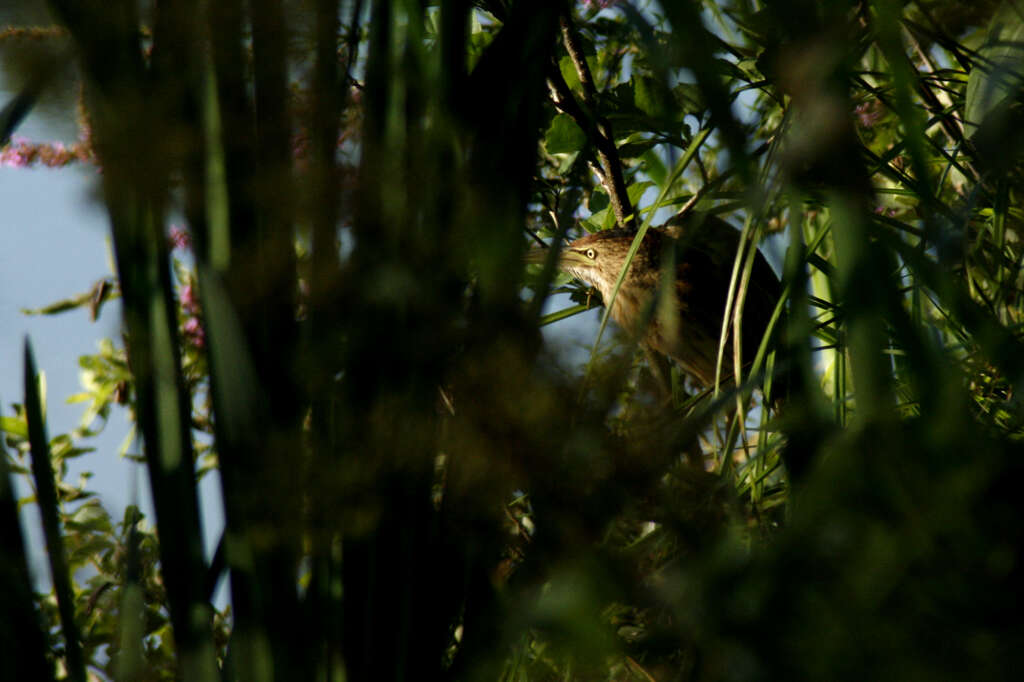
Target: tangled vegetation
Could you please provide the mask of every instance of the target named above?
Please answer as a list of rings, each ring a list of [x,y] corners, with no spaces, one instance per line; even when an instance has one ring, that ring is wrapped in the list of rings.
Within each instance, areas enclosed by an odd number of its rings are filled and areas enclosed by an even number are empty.
[[[89,291],[36,313],[119,305],[125,334],[83,359],[85,416],[78,431],[48,438],[34,361],[26,348],[24,400],[1,418],[6,448],[0,478],[0,679],[153,680],[1007,680],[1022,651],[1020,494],[1024,413],[1016,390],[1024,376],[1024,214],[1017,204],[1024,187],[1024,8],[1015,3],[920,0],[453,1],[223,0],[48,0],[49,14],[0,31],[2,67],[21,88],[0,112],[0,163],[9,166],[92,164],[109,219],[117,268]],[[759,245],[776,267],[784,290],[775,325],[737,386],[701,387],[671,366],[669,396],[629,338],[603,325],[583,367],[541,335],[601,302],[584,286],[546,266],[523,267],[525,250],[617,226],[641,231],[678,213],[721,217],[740,234],[722,339],[739,338],[746,287]],[[114,519],[86,484],[66,481],[68,459],[83,456],[112,411],[124,409],[141,437],[135,457],[148,472],[156,518],[130,507]],[[72,82],[79,92],[82,139],[75,146],[23,140],[14,133],[37,99]],[[31,502],[41,509],[53,591],[40,595],[29,572],[18,507]],[[226,528],[214,556],[203,555],[198,510],[216,502],[225,506]],[[200,500],[197,481],[216,469],[223,500]],[[31,477],[32,499],[15,500],[12,476]],[[765,407],[761,399],[784,376],[785,398]],[[214,586],[228,579],[229,604],[213,605]]]

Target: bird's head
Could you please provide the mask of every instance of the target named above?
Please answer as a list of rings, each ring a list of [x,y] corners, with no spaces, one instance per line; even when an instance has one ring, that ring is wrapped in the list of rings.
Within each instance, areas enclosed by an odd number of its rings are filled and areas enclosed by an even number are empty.
[[[621,271],[636,233],[630,231],[616,229],[597,232],[580,238],[563,247],[559,255],[558,268],[570,275],[599,290],[603,297],[607,300]],[[658,257],[652,251],[653,243],[659,235],[652,229],[645,238],[630,268],[631,276],[637,269],[639,263],[644,268],[649,259]],[[549,254],[549,249],[537,248],[528,252],[525,259],[529,263],[544,263]]]

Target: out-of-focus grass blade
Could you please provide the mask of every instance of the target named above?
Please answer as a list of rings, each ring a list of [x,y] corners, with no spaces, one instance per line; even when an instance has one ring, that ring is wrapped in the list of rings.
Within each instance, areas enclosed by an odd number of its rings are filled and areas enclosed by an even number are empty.
[[[121,279],[132,284],[124,287],[126,319],[130,320],[129,339],[139,339],[130,348],[139,406],[139,422],[143,435],[160,541],[161,565],[183,679],[216,680],[218,675],[210,627],[212,613],[201,589],[204,568],[187,402],[184,398],[171,311],[172,299],[165,280],[157,274],[165,265],[143,240],[154,234],[149,226],[126,223],[114,230],[120,268],[129,274]],[[149,260],[149,268],[135,260],[137,253]]]
[[[60,31],[48,29],[21,32],[15,29],[5,31],[7,37],[18,41],[17,34],[30,35],[37,39],[46,34],[49,39],[45,48],[33,58],[26,59],[21,65],[24,69],[22,75],[24,79],[19,92],[0,109],[0,147],[8,144],[13,133],[23,122],[35,106],[40,96],[54,80],[67,62],[67,52],[61,41],[53,41]],[[15,50],[10,50],[5,42],[5,62],[10,61],[9,53],[16,54]],[[9,68],[9,64],[5,63],[5,70]]]
[[[267,417],[258,399],[260,385],[252,359],[247,351],[248,347],[241,324],[230,301],[229,296],[216,273],[201,265],[199,269],[200,284],[204,305],[207,311],[206,322],[211,341],[209,350],[211,373],[218,387],[214,399],[218,403],[216,413],[224,428],[226,436],[234,443],[245,442],[252,432],[252,427]]]
[[[143,625],[144,611],[144,594],[138,579],[141,573],[139,557],[139,537],[137,526],[139,515],[137,508],[131,507],[126,511],[125,520],[128,521],[131,514],[129,533],[126,545],[125,577],[120,599],[120,649],[117,668],[117,679],[127,681],[141,679],[144,671],[144,658],[142,645],[145,634]]]
[[[39,618],[32,601],[33,587],[28,568],[25,546],[17,511],[17,502],[11,480],[6,453],[0,441],[0,582],[7,597],[0,601],[0,680],[53,680],[53,669],[46,663],[45,644]]]
[[[0,147],[8,144],[13,133],[32,109],[39,93],[35,87],[26,87],[7,103],[0,112]]]
[[[27,416],[32,468],[51,571],[66,648],[66,664],[69,678],[75,682],[85,682],[86,675],[80,642],[80,636],[74,615],[74,597],[61,534],[58,511],[59,507],[44,420],[44,413],[36,376],[36,369],[30,342],[26,338],[24,352],[24,364],[25,407]]]
[[[205,95],[203,99],[203,123],[208,142],[205,146],[206,156],[206,216],[210,233],[207,254],[199,254],[200,260],[207,259],[216,270],[223,271],[228,267],[230,260],[230,239],[229,202],[226,165],[222,140],[222,122],[217,93],[216,74],[211,61],[207,59],[204,77]]]
[[[214,554],[211,560],[207,577],[205,592],[212,603],[216,588],[221,576],[227,568],[225,551],[225,537],[223,533],[217,544]]]
[[[206,315],[211,383],[213,390],[214,411],[217,416],[217,439],[221,462],[228,527],[218,549],[223,555],[232,573],[232,593],[235,599],[253,600],[251,593],[271,586],[255,584],[252,549],[244,533],[238,531],[237,526],[245,521],[239,509],[237,475],[234,471],[238,459],[250,448],[258,447],[254,440],[261,431],[258,425],[267,423],[268,417],[259,398],[262,392],[241,324],[218,274],[210,266],[200,263],[198,267],[199,283]],[[236,611],[236,618],[245,618],[245,623],[236,620],[229,647],[231,664],[237,671],[238,678],[256,682],[273,679],[273,662],[271,640],[263,623]]]

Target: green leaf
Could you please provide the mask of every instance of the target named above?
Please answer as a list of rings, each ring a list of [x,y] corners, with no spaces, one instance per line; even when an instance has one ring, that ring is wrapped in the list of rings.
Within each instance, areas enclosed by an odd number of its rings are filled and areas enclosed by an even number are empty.
[[[641,181],[632,184],[627,189],[627,194],[631,202],[634,206],[639,203],[640,200],[648,188],[654,186],[654,183],[650,181]]]
[[[544,137],[545,148],[550,154],[577,153],[582,149],[586,142],[586,134],[567,114],[558,114],[553,119]]]
[[[630,159],[640,157],[644,155],[660,142],[655,139],[639,139],[622,144],[617,148],[621,159]]]
[[[632,86],[633,84],[634,103],[637,108],[652,117],[661,118],[666,117],[670,109],[669,105],[671,94],[661,80],[648,76],[634,76]]]
[[[974,133],[990,112],[1003,101],[1019,92],[1024,78],[1024,20],[1011,5],[1003,4],[990,22],[986,42],[978,51],[981,58],[975,62],[968,79],[965,96],[965,121],[968,136]]]
[[[616,220],[614,212],[608,207],[592,214],[585,222],[587,223],[591,232],[609,229],[615,226]]]
[[[644,170],[649,177],[658,185],[663,185],[668,174],[668,170],[659,154],[652,149],[647,149],[640,157],[644,164]]]
[[[91,500],[82,505],[67,519],[66,523],[71,524],[75,524],[82,529],[89,529],[109,534],[112,530],[109,517],[98,500]]]
[[[718,72],[722,77],[736,79],[742,81],[747,80],[747,74],[734,63],[726,59],[720,58],[716,58],[708,61],[709,71]]]
[[[686,114],[698,114],[702,112],[706,109],[706,105],[702,91],[696,84],[688,83],[682,83],[675,86],[672,91],[676,101],[676,105]]]
[[[36,372],[36,367],[30,343],[26,338],[24,354],[25,407],[31,451],[32,470],[36,486],[38,506],[43,523],[44,535],[65,643],[69,678],[76,682],[85,682],[86,677],[79,632],[74,616],[74,596],[59,522],[59,507],[49,446],[47,442],[42,383]]]
[[[559,69],[567,85],[575,92],[580,92],[581,86],[579,76],[574,63],[570,57],[566,55],[559,60]],[[586,63],[592,74],[596,74],[598,70],[597,54],[592,43],[586,40],[582,40],[582,46]]]
[[[87,305],[92,300],[92,292],[90,291],[52,303],[41,308],[31,309],[22,308],[21,313],[28,315],[51,315],[60,313]]]
[[[27,423],[23,417],[0,417],[0,430],[12,436],[23,439],[28,437]]]
[[[605,219],[611,212],[607,209],[603,209],[603,210],[593,214],[589,217],[582,220],[582,224],[585,230],[589,233],[597,232],[604,228]]]

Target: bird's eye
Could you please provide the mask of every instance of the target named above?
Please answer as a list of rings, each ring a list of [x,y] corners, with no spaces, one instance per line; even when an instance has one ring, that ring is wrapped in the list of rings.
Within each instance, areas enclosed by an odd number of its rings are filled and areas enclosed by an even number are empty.
[[[588,248],[585,253],[586,257],[592,260],[596,258],[596,251],[592,248]]]

